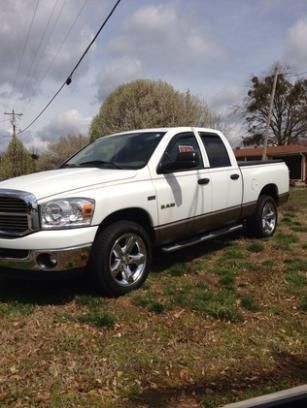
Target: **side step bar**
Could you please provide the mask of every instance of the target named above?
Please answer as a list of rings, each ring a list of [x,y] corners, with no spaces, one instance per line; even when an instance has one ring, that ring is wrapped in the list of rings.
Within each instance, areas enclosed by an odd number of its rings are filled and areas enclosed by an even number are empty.
[[[224,235],[240,230],[243,228],[243,224],[238,224],[230,227],[217,230],[206,234],[191,238],[191,239],[177,242],[166,246],[161,247],[162,251],[167,252],[167,253],[176,251],[193,245],[198,244],[202,242],[217,238]]]

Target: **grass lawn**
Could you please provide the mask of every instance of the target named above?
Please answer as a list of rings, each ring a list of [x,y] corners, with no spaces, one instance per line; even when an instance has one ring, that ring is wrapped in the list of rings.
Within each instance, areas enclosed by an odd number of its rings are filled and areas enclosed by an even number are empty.
[[[0,283],[0,407],[27,407],[176,408],[211,408],[242,399],[302,384],[307,381],[307,189],[293,189],[288,203],[280,209],[280,226],[272,239],[257,240],[238,234],[168,255],[155,254],[152,272],[144,288],[118,299],[100,298],[89,292],[81,279],[55,282],[39,282],[5,281]]]

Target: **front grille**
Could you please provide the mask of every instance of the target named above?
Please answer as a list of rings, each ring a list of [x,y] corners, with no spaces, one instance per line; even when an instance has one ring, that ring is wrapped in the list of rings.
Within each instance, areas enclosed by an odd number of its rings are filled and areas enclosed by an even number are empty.
[[[26,235],[38,227],[38,216],[36,200],[32,194],[21,191],[11,190],[0,190],[0,237],[14,237]]]
[[[0,197],[0,214],[1,212],[18,213],[26,213],[28,209],[27,208],[27,203],[23,200],[19,198],[5,196],[1,196],[3,197]]]
[[[0,230],[3,231],[14,231],[22,233],[23,232],[28,230],[29,226],[28,218],[27,214],[15,214],[11,212],[5,215],[4,215],[0,213]]]

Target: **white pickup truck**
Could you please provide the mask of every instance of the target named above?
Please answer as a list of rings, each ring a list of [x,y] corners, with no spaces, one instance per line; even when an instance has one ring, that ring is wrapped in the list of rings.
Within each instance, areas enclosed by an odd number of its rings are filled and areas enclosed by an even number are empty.
[[[288,199],[289,189],[288,167],[281,161],[251,162],[238,163],[228,142],[221,132],[211,129],[182,127],[139,130],[102,137],[83,149],[63,164],[60,169],[37,173],[7,180],[0,183],[0,273],[11,275],[17,272],[47,276],[52,271],[56,272],[85,269],[92,276],[98,289],[107,295],[116,296],[124,294],[142,285],[148,275],[153,247],[158,246],[169,252],[237,230],[244,226],[257,236],[268,237],[274,233],[277,225],[277,206]]]

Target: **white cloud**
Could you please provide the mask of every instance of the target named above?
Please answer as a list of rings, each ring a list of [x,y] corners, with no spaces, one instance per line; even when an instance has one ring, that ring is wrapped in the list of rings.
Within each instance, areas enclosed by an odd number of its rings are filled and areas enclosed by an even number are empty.
[[[298,67],[302,67],[300,66],[306,67],[307,61],[307,46],[306,48],[307,40],[307,16],[297,21],[293,26],[289,28],[287,36],[285,56],[286,62],[292,65]]]
[[[243,85],[252,72],[261,73],[283,55],[285,63],[296,64],[299,72],[306,71],[307,61],[307,0],[295,0],[295,6],[282,0],[262,0],[251,2],[222,0],[215,2],[205,2],[201,0],[130,0],[121,3],[96,43],[96,50],[92,48],[78,69],[72,85],[63,91],[51,106],[29,131],[20,135],[21,140],[28,146],[35,145],[41,146],[49,140],[55,140],[62,134],[79,131],[86,132],[88,124],[81,121],[98,113],[99,102],[119,84],[139,78],[161,79],[170,83],[179,90],[189,89],[207,101],[210,108],[227,118],[227,125],[236,121],[229,113],[233,106],[241,101],[247,89]],[[52,96],[78,59],[93,34],[114,4],[114,0],[62,0],[40,1],[29,41],[11,99],[10,95],[18,62],[24,47],[26,35],[37,0],[10,0],[1,2],[0,15],[0,99],[1,113],[13,109],[25,114],[19,124],[28,124]],[[57,8],[53,16],[38,59],[39,63],[28,79],[22,92],[22,85],[34,57],[55,4]],[[49,71],[48,66],[56,54],[70,26],[85,2],[86,6]],[[63,10],[54,29],[55,17],[63,4]],[[40,87],[40,78],[47,74]],[[242,93],[233,84],[241,85]],[[7,137],[0,141],[0,149],[3,144]],[[18,99],[23,92],[23,100]],[[58,112],[66,112],[57,116]]]
[[[224,86],[216,86],[209,99],[209,104],[210,108],[214,110],[217,114],[226,115],[232,114],[236,107],[242,102],[244,89],[240,86],[236,84],[224,84]]]
[[[225,52],[219,47],[209,40],[204,38],[202,34],[197,32],[191,32],[186,39],[186,43],[190,51],[197,56],[207,56],[211,58],[218,59],[223,59],[225,56]]]
[[[38,137],[30,131],[27,131],[22,134],[17,136],[22,142],[27,149],[31,152],[34,151],[34,152],[43,151],[47,147],[48,143],[47,141],[43,141],[42,139]]]
[[[88,117],[84,117],[77,109],[71,109],[59,115],[56,119],[45,126],[40,130],[36,134],[36,138],[40,139],[44,142],[56,142],[60,136],[64,136],[68,134],[87,134],[89,124],[92,118]]]
[[[111,92],[119,85],[141,77],[143,72],[141,62],[136,58],[125,56],[113,60],[110,64],[105,66],[98,76],[98,88],[97,97],[100,102]]]
[[[155,34],[159,33],[164,36],[168,36],[171,32],[171,27],[175,28],[178,18],[177,12],[175,8],[169,4],[163,4],[155,6],[151,5],[142,7],[129,17],[124,24],[125,31],[146,34],[144,33]]]
[[[109,52],[116,54],[129,53],[140,59],[145,63],[150,64],[151,68],[158,67],[167,67],[168,70],[175,68],[179,70],[186,66],[195,65],[196,59],[198,66],[200,63],[209,64],[223,59],[227,56],[225,50],[214,41],[210,37],[205,31],[202,26],[197,26],[184,15],[180,15],[179,8],[174,4],[165,3],[157,5],[143,6],[137,10],[130,16],[126,20],[122,27],[121,33],[109,44]]]
[[[10,131],[2,126],[0,129],[0,152],[3,152],[6,148],[12,136]]]
[[[93,35],[93,30],[88,21],[84,21],[86,9],[81,15],[77,23],[73,28],[70,34],[66,36],[83,3],[81,0],[67,0],[63,3],[59,2],[40,2],[36,14],[25,49],[25,41],[34,10],[35,2],[20,0],[1,3],[0,18],[0,48],[1,70],[0,75],[1,91],[5,85],[9,85],[15,95],[24,98],[38,93],[41,79],[44,79],[43,85],[48,80],[64,81],[65,77],[72,68],[73,64],[85,49]],[[88,60],[84,60],[78,74],[84,74],[88,67]],[[17,77],[16,74],[20,60],[21,65]]]

